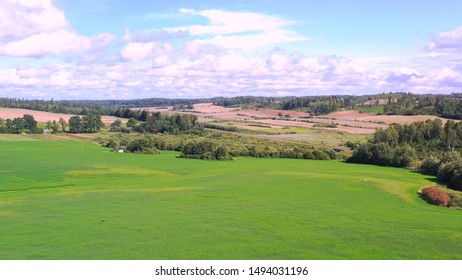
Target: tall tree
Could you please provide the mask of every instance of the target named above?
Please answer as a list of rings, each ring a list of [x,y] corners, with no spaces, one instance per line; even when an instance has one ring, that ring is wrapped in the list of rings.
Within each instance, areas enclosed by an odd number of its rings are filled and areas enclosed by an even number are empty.
[[[110,131],[117,132],[119,132],[121,130],[121,126],[122,124],[120,119],[116,119],[110,126]]]
[[[100,131],[100,129],[104,127],[104,125],[101,119],[101,116],[92,114],[88,114],[88,115],[83,116],[82,121],[82,127],[84,132],[89,133],[94,133]]]
[[[14,118],[12,122],[12,132],[16,134],[18,134],[22,133],[25,128],[25,123],[23,118],[17,117],[18,118]]]
[[[65,132],[67,128],[67,123],[61,116],[58,122],[61,126],[62,132]]]
[[[0,118],[0,133],[6,133],[5,131],[6,129],[5,124],[5,120],[2,118]]]
[[[74,116],[69,119],[69,131],[72,133],[80,133],[82,130],[82,121],[80,117],[81,116]]]
[[[24,129],[29,130],[29,133],[38,133],[39,131],[38,127],[37,122],[32,115],[28,114],[24,114],[23,116],[24,124]]]
[[[59,131],[59,124],[55,121],[57,120],[53,120],[52,127],[53,134],[54,133],[58,133]]]

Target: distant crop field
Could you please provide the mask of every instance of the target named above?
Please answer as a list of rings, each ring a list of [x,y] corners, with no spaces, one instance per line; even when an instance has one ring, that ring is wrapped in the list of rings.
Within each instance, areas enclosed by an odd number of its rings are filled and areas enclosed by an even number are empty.
[[[402,169],[348,164],[336,161],[320,161],[281,159],[238,158],[232,161],[206,161],[177,158],[178,152],[163,152],[159,156],[115,153],[86,141],[22,141],[19,137],[13,141],[0,141],[0,259],[462,259],[462,211],[431,206],[420,199],[416,192],[422,187],[432,184],[432,178]]]
[[[339,121],[349,121],[353,120],[359,122],[367,122],[378,123],[393,124],[391,123],[408,124],[414,122],[430,120],[441,119],[444,124],[448,119],[435,116],[427,115],[415,115],[411,116],[395,115],[378,115],[367,113],[367,109],[361,109],[365,110],[363,114],[358,111],[353,110],[345,111],[340,111],[329,114],[324,116],[330,119],[335,119]],[[371,110],[374,111],[373,107]],[[375,111],[371,113],[376,113]]]
[[[0,108],[0,118],[9,118],[11,119],[19,117],[23,117],[24,114],[28,114],[34,116],[35,120],[39,122],[46,122],[50,120],[53,121],[53,120],[57,121],[61,118],[67,121],[74,115],[66,114],[46,112],[33,110],[24,109],[10,108]],[[118,117],[108,116],[102,116],[102,120],[104,124],[109,124],[115,121]],[[127,119],[120,118],[124,123]]]

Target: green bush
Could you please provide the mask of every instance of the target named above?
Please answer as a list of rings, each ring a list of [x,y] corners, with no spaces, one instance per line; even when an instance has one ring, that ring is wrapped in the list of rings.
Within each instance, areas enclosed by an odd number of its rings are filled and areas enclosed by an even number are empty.
[[[309,159],[319,159],[324,160],[331,159],[335,159],[340,155],[331,149],[321,149],[301,144],[287,143],[239,135],[227,134],[219,132],[206,131],[201,135],[189,134],[170,134],[166,133],[141,135],[136,133],[127,134],[123,133],[112,134],[110,138],[105,140],[101,139],[101,144],[107,147],[132,151],[135,153],[157,153],[157,151],[151,149],[177,151],[182,152],[181,157],[204,159],[229,160],[236,156],[245,156],[265,158],[286,158]],[[141,140],[144,137],[150,139]]]
[[[402,146],[395,148],[393,154],[392,165],[398,167],[407,167],[411,165],[417,158],[415,150],[410,146],[410,145],[406,144]]]
[[[440,166],[440,162],[437,158],[433,157],[432,157],[425,159],[420,166],[420,168],[419,168],[422,173],[428,175],[435,176],[438,174],[438,170]]]
[[[132,153],[149,154],[160,154],[160,151],[155,147],[155,143],[152,138],[146,137],[139,139],[135,139],[129,142],[126,148]]]
[[[462,190],[462,160],[456,160],[454,161],[447,162],[441,164],[438,170],[437,176],[440,181],[447,183],[449,188],[457,190]]]
[[[462,209],[462,192],[454,191],[452,191],[450,192],[451,200],[449,204],[449,207],[460,208]]]

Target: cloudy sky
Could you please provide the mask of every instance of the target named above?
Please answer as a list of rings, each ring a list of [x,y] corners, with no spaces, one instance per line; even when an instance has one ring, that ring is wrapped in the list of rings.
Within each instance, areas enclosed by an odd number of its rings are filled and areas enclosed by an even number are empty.
[[[137,0],[0,0],[0,97],[16,97],[34,99],[128,99],[152,97],[184,98],[253,95],[276,96],[342,94],[372,94],[391,91],[409,91],[417,93],[441,93],[462,92],[462,3],[458,0],[380,0],[324,1],[298,0],[234,0],[170,1]]]

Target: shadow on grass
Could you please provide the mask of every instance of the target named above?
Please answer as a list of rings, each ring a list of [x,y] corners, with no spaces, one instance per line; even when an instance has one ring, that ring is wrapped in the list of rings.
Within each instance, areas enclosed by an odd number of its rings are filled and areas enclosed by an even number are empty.
[[[32,188],[11,189],[1,190],[0,193],[21,192],[25,191],[38,190],[51,189],[67,187],[71,186],[75,186],[75,184],[63,184],[65,185],[48,186]]]

